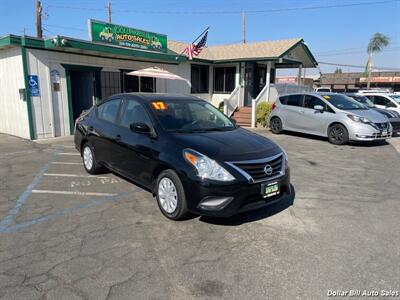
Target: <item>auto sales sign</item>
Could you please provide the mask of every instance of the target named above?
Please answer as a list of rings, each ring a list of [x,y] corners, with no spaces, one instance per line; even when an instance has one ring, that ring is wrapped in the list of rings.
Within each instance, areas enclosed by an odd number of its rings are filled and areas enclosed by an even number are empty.
[[[141,30],[94,20],[89,20],[89,25],[90,39],[95,42],[110,44],[132,48],[157,51],[162,52],[167,52],[167,36],[160,34]]]

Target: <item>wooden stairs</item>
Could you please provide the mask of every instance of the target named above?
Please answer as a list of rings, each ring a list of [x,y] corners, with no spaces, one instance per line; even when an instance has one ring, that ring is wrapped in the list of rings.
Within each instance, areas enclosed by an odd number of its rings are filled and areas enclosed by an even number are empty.
[[[251,109],[253,108],[244,106],[242,107],[240,107],[233,113],[232,118],[236,121],[237,125],[244,127],[251,127]]]

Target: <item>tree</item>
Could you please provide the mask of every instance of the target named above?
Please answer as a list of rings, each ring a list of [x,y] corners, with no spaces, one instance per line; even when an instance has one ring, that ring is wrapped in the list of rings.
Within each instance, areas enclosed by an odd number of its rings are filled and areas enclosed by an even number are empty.
[[[343,73],[341,68],[337,67],[334,72],[336,74],[342,74]]]
[[[368,57],[367,66],[366,64],[367,80],[367,89],[371,88],[370,87],[370,80],[372,69],[373,64],[372,55],[375,53],[381,52],[385,47],[389,45],[390,39],[389,37],[383,34],[379,33],[375,33],[371,38],[367,48]]]

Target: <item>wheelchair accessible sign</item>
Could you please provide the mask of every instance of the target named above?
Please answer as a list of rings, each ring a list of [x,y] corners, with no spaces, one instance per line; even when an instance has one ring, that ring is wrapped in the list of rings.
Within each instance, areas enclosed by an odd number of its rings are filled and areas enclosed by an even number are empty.
[[[39,80],[38,75],[28,75],[28,80],[29,92],[30,96],[36,97],[40,96]]]

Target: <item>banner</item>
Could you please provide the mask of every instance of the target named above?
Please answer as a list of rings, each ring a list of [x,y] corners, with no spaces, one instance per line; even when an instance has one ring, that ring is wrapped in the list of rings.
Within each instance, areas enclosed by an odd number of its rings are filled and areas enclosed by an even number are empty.
[[[162,52],[167,52],[167,36],[160,34],[127,27],[103,22],[94,20],[89,20],[89,27],[90,37],[92,41],[97,42],[132,48]]]

